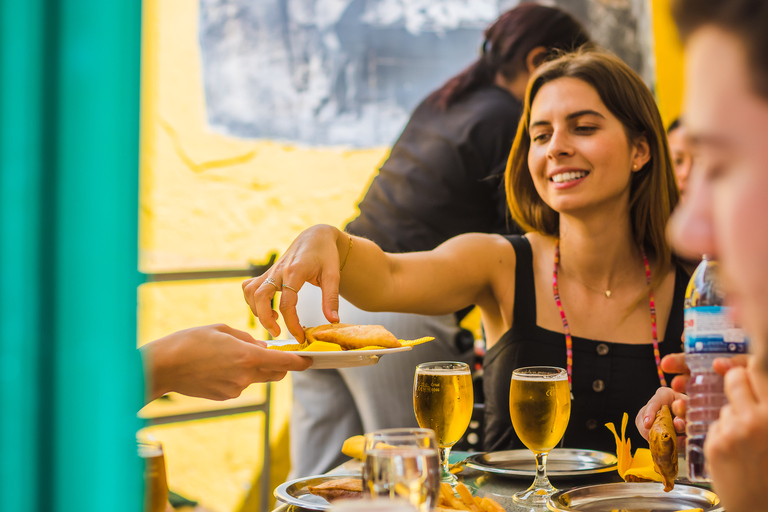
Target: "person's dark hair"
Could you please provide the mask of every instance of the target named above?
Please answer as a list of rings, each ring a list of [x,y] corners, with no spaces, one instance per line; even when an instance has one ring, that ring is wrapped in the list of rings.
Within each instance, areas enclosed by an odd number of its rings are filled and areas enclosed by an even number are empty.
[[[681,126],[681,118],[677,118],[671,122],[666,131],[667,134],[670,134],[675,130]]]
[[[657,288],[672,261],[671,249],[665,235],[665,229],[672,210],[679,201],[679,193],[672,167],[664,126],[653,95],[641,78],[627,65],[617,57],[606,52],[594,51],[581,51],[564,55],[543,65],[536,70],[529,81],[522,114],[505,173],[507,199],[512,217],[526,232],[534,231],[553,237],[560,236],[559,215],[538,195],[528,165],[528,154],[531,144],[530,131],[531,109],[536,95],[544,85],[561,78],[575,78],[591,86],[611,113],[621,122],[631,143],[644,136],[649,146],[651,158],[641,169],[633,173],[630,187],[630,214],[634,238],[640,247],[656,257],[652,287]]]
[[[501,15],[484,33],[485,39],[481,47],[481,56],[472,64],[463,71],[449,80],[429,96],[428,102],[444,110],[468,93],[480,87],[494,83],[496,74],[500,73],[507,79],[511,80],[525,68],[525,60],[530,51],[538,47],[543,47],[549,50],[572,50],[591,42],[587,32],[577,20],[563,10],[534,3],[524,3]],[[549,55],[542,55],[541,63],[547,59]]]
[[[768,98],[768,2],[764,0],[673,0],[672,11],[681,38],[684,42],[698,29],[708,25],[722,28],[740,39],[745,47],[752,73],[752,81],[755,91],[762,96]]]

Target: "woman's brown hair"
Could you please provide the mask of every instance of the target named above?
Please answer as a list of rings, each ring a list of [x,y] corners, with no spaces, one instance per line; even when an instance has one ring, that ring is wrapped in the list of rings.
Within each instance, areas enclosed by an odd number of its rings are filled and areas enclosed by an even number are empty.
[[[671,249],[665,237],[665,227],[672,211],[680,198],[672,169],[665,129],[652,93],[637,74],[616,56],[600,51],[587,50],[564,55],[543,65],[534,72],[527,88],[523,112],[505,173],[506,192],[512,217],[526,231],[534,231],[553,237],[559,237],[559,214],[545,203],[537,193],[528,166],[528,152],[531,144],[529,128],[532,104],[538,92],[545,84],[564,77],[579,79],[594,88],[609,111],[621,122],[630,141],[645,135],[650,149],[650,160],[638,171],[633,173],[630,189],[630,215],[634,237],[638,245],[656,259],[652,286],[658,287],[672,260]]]

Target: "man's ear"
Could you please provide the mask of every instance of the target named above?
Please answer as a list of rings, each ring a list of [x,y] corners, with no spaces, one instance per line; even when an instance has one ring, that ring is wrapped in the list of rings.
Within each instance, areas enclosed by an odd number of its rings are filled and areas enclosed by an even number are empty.
[[[527,55],[525,61],[526,68],[528,73],[532,73],[537,67],[543,63],[546,57],[547,53],[547,49],[543,46],[539,46],[532,49]]]
[[[635,152],[632,162],[632,171],[639,171],[651,159],[650,148],[646,135],[641,135],[634,140],[633,144]]]

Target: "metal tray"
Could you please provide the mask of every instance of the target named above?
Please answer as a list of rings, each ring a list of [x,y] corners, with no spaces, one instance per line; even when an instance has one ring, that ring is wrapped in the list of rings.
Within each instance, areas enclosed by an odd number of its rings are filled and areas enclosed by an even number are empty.
[[[609,472],[617,469],[617,459],[615,455],[600,451],[581,449],[555,449],[550,452],[547,459],[547,474],[553,477],[578,476]],[[526,449],[481,453],[468,458],[463,463],[468,467],[481,471],[512,476],[533,477],[536,473],[535,461],[533,453]]]
[[[316,486],[329,481],[345,478],[360,478],[360,474],[334,474],[332,475],[323,475],[307,477],[286,482],[277,487],[274,492],[274,496],[282,502],[310,510],[326,510],[330,508],[330,503],[323,498],[310,494],[308,486]]]
[[[687,509],[700,508],[705,512],[720,512],[724,510],[717,495],[713,492],[702,488],[677,484],[672,491],[665,493],[661,483],[612,483],[574,488],[554,494],[547,503],[547,510],[555,512],[607,512],[619,510],[627,512],[673,512]]]

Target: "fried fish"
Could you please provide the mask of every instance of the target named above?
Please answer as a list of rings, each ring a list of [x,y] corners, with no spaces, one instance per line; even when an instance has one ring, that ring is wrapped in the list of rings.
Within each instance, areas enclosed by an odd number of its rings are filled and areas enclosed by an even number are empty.
[[[362,479],[345,478],[327,481],[317,486],[308,486],[308,489],[311,494],[319,496],[325,499],[329,502],[340,499],[362,498]]]
[[[395,336],[381,325],[326,324],[311,328],[305,330],[305,336],[310,342],[315,341],[323,341],[337,344],[347,350],[358,349],[371,346],[378,346],[386,348],[396,348],[402,346]]]
[[[657,412],[654,422],[649,432],[649,443],[655,471],[661,476],[664,484],[664,491],[669,493],[674,487],[674,483],[678,472],[677,439],[677,435],[674,426],[669,406],[665,405]]]

